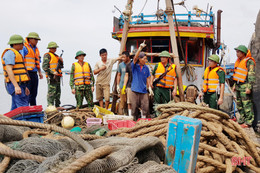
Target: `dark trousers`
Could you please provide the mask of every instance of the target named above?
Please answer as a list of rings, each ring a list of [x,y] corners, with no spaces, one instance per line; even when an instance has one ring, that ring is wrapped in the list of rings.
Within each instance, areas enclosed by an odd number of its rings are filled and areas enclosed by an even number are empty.
[[[38,79],[39,81],[38,77],[37,72],[32,72],[28,71],[30,79],[31,79],[28,84],[28,88],[30,92],[29,98],[29,102],[30,106],[38,105],[36,104],[36,100],[38,89]]]
[[[26,90],[27,85],[28,84],[24,83],[19,84],[19,86],[21,89],[21,94],[17,95],[15,93],[15,89],[14,85],[10,82],[6,85],[8,93],[12,96],[12,101],[11,110],[13,110],[22,106],[29,106],[28,99],[29,101],[28,97],[29,98],[25,93],[25,88]]]

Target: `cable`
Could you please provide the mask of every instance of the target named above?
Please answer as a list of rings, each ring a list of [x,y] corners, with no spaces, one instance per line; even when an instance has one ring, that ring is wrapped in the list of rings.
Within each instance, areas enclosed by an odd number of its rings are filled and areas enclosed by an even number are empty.
[[[146,5],[148,0],[146,0],[146,1],[142,9],[138,15],[139,17],[140,15],[144,9]]]

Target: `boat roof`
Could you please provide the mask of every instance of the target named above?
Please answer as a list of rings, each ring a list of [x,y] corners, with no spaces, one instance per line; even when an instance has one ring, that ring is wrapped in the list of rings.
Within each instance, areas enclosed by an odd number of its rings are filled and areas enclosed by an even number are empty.
[[[198,14],[193,14],[189,11],[188,13],[184,14],[176,14],[178,25],[179,32],[181,37],[188,37],[207,38],[214,39],[214,15],[212,11],[208,14],[200,14],[198,17]],[[154,15],[145,15],[142,13],[137,16],[132,16],[132,19],[130,23],[130,28],[128,32],[128,37],[169,37],[170,35],[167,17],[166,13],[160,16]],[[122,14],[119,19],[114,18],[114,26],[112,35],[114,39],[118,39],[122,38],[122,36],[124,21],[125,20]],[[175,29],[176,32],[176,26]]]

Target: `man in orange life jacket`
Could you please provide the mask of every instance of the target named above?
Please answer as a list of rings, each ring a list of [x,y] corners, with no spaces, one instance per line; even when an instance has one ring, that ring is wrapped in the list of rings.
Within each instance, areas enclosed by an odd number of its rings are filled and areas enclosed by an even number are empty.
[[[235,47],[237,58],[238,56],[237,62],[236,60],[235,65],[233,79],[235,83],[233,90],[236,91],[237,97],[237,107],[240,114],[240,119],[239,117],[238,123],[244,128],[248,127],[252,125],[254,119],[253,102],[252,103],[253,97],[253,92],[252,94],[253,84],[254,84],[256,79],[255,76],[255,64],[256,64],[254,59],[251,55],[250,50],[249,50],[243,45],[241,45],[236,48]]]
[[[152,73],[152,76],[151,81],[153,81],[157,79],[163,74],[167,71],[168,71],[164,77],[160,80],[159,81],[154,88],[154,103],[156,104],[160,104],[167,103],[170,101],[171,97],[171,94],[173,98],[176,95],[177,91],[177,86],[176,71],[175,64],[169,64],[169,58],[171,57],[168,51],[162,51],[159,56],[160,56],[161,60],[155,67]],[[172,94],[171,92],[172,90]]]
[[[203,98],[201,97],[204,96],[204,102],[207,104],[209,104],[209,107],[212,108],[217,109],[219,104],[220,106],[223,102],[224,93],[225,83],[225,73],[224,69],[219,66],[218,66],[220,58],[216,55],[214,55],[214,54],[209,57],[208,58],[208,66],[204,72],[203,80],[203,89],[201,89],[201,93],[199,94],[199,98]],[[217,91],[220,86],[220,93],[219,98]]]
[[[19,35],[12,35],[8,43],[11,47],[4,50],[4,51],[1,58],[3,67],[7,92],[12,96],[12,103],[11,110],[15,109],[22,106],[29,106],[29,96],[30,92],[28,88],[27,87],[28,82],[30,79],[25,66],[24,63],[23,58],[19,51],[23,49],[23,45],[24,41],[22,37]]]
[[[29,33],[25,40],[24,46],[23,49],[24,63],[29,75],[30,79],[31,79],[28,84],[28,88],[30,91],[29,102],[31,106],[36,105],[36,99],[38,88],[38,77],[39,74],[39,78],[43,80],[43,76],[41,72],[40,63],[40,55],[39,51],[37,47],[37,44],[40,39],[39,35],[37,33],[33,32],[32,32],[30,33]],[[38,71],[38,75],[36,74]]]
[[[47,100],[48,106],[52,105],[58,107],[60,106],[60,100],[61,92],[60,83],[60,79],[62,76],[62,72],[60,68],[58,68],[59,61],[61,64],[62,62],[61,66],[63,66],[63,59],[57,55],[55,53],[58,47],[57,43],[53,42],[50,42],[48,45],[47,49],[49,49],[49,52],[44,55],[44,58],[42,67],[46,74],[46,76],[48,84],[48,91]]]
[[[95,79],[94,78],[90,64],[86,62],[84,62],[84,57],[87,55],[82,51],[77,51],[75,59],[77,59],[79,61],[72,64],[72,66],[70,76],[70,86],[73,94],[75,94],[75,96],[77,104],[77,109],[81,108],[82,107],[84,96],[88,103],[88,107],[92,107],[94,106],[93,101],[93,96]]]

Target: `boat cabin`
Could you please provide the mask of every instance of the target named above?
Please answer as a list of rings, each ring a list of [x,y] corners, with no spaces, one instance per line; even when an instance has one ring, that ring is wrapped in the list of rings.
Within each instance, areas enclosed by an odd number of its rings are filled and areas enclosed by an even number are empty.
[[[176,14],[178,24],[178,28],[179,32],[177,32],[177,28],[175,27],[176,36],[180,35],[180,43],[176,37],[178,47],[179,55],[181,66],[185,66],[185,61],[190,65],[194,67],[193,80],[187,78],[186,75],[183,75],[183,79],[184,85],[194,84],[198,86],[202,83],[202,77],[204,70],[206,66],[206,58],[210,55],[210,51],[214,48],[215,44],[215,36],[214,15],[212,11],[209,12],[209,14],[198,14],[189,12],[185,14]],[[142,13],[138,16],[132,16],[130,24],[130,28],[128,34],[126,46],[126,50],[131,51],[138,48],[138,47],[144,40],[147,46],[143,49],[147,54],[148,60],[147,64],[152,66],[161,61],[157,54],[165,50],[172,52],[171,47],[170,35],[167,17],[167,13],[161,11],[161,15],[145,15]],[[114,17],[114,26],[113,30],[112,37],[113,38],[120,41],[122,37],[123,28],[124,22],[124,16],[122,15],[118,18]],[[182,55],[181,48],[183,49],[184,55]]]

